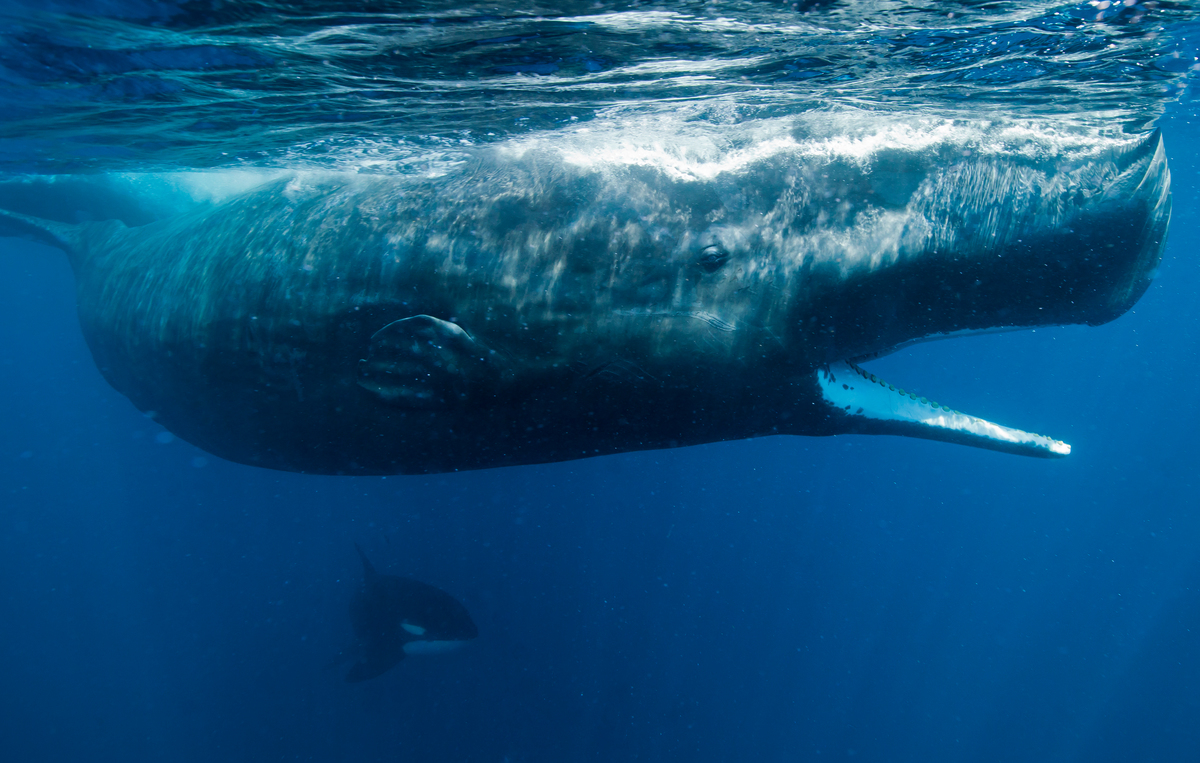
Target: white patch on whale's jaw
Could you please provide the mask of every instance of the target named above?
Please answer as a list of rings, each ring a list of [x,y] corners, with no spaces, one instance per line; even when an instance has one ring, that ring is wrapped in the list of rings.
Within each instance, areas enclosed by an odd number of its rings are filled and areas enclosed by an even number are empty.
[[[890,433],[956,442],[991,449],[1026,455],[1055,458],[1070,455],[1071,445],[1037,434],[1003,426],[953,410],[900,389],[848,362],[835,362],[817,372],[817,382],[825,401],[842,412],[852,420],[861,418],[863,426],[855,431]]]
[[[447,640],[443,641],[429,640],[416,640],[405,643],[403,648],[406,655],[426,655],[441,654],[457,650],[463,646],[466,642],[462,640]]]

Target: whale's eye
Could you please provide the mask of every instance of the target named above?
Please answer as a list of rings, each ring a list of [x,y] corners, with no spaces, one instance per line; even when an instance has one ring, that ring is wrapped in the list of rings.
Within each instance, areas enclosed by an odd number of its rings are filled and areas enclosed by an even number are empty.
[[[711,245],[704,248],[696,259],[696,264],[705,272],[710,274],[715,272],[725,265],[729,258],[729,254],[719,246]]]

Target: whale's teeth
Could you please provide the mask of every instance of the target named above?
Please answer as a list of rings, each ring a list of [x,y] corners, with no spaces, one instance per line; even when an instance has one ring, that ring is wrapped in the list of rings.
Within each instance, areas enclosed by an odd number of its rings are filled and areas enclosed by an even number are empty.
[[[977,417],[970,416],[891,385],[851,363],[837,361],[816,376],[825,401],[857,424],[852,430],[863,433],[889,433],[955,442],[1014,453],[1054,458],[1068,455],[1071,451],[1070,445],[1041,435],[999,425]],[[854,372],[872,382],[869,386],[851,386],[834,383],[837,376]]]

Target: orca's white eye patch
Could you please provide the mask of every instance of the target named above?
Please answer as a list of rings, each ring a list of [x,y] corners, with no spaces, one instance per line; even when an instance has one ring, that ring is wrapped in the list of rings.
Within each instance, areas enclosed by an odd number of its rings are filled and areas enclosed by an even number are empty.
[[[403,621],[401,624],[402,628],[409,633],[415,635],[420,636],[425,634],[426,630],[425,628],[411,623],[407,621]]]

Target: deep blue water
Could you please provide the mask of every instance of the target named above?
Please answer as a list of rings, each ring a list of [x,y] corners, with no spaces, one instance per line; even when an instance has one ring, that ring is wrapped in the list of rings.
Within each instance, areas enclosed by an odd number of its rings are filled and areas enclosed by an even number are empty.
[[[1134,311],[1101,328],[1065,327],[931,343],[873,362],[872,370],[972,412],[1062,438],[1075,448],[1069,459],[1047,462],[939,443],[887,437],[772,438],[538,466],[421,477],[358,478],[306,476],[235,466],[174,438],[104,383],[76,324],[72,273],[61,251],[14,239],[0,239],[0,627],[0,757],[11,761],[292,760],[337,761],[735,761],[1183,761],[1200,756],[1200,562],[1196,380],[1200,378],[1200,219],[1200,123],[1186,100],[1169,104],[1161,122],[1173,170],[1174,218],[1161,273]],[[467,605],[481,637],[454,655],[407,660],[378,680],[351,686],[325,664],[352,638],[346,607],[362,574],[352,543],[362,543],[378,567],[438,585]]]

